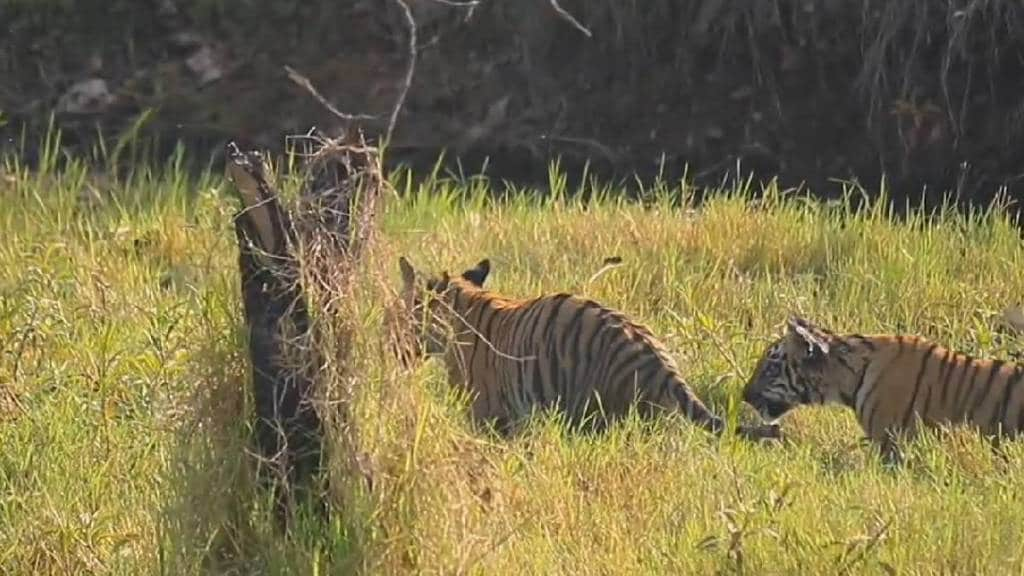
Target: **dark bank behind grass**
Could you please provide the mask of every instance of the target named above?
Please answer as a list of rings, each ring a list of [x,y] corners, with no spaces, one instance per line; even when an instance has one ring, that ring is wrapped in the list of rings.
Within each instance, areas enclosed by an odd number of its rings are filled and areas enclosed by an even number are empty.
[[[766,179],[776,175],[788,186],[807,181],[822,196],[838,191],[837,177],[876,183],[884,173],[897,185],[894,195],[917,198],[925,185],[932,200],[955,188],[966,202],[985,203],[1002,184],[1019,194],[1024,145],[1024,112],[1019,99],[1024,51],[1024,5],[1017,1],[860,0],[741,2],[718,0],[560,0],[562,16],[547,2],[486,2],[457,6],[449,2],[414,2],[411,8],[420,38],[415,76],[388,158],[426,173],[445,149],[446,167],[542,184],[547,158],[562,157],[575,174],[585,165],[603,177],[685,173],[711,186],[738,163]],[[7,24],[0,71],[8,81],[0,94],[0,149],[13,148],[27,135],[32,143],[45,135],[50,109],[67,135],[65,145],[84,152],[113,135],[131,132],[158,140],[154,148],[166,153],[183,139],[194,157],[206,158],[227,139],[241,136],[281,151],[283,135],[336,124],[338,118],[284,76],[281,64],[290,64],[343,111],[376,116],[361,123],[371,134],[383,134],[405,79],[410,31],[398,2],[313,0],[286,4],[272,0],[177,0],[155,3],[6,0],[0,4],[0,19]],[[569,13],[587,32],[568,22]]]
[[[0,180],[0,294],[0,384],[17,402],[0,420],[0,566],[11,573],[337,573],[355,569],[368,573],[699,573],[746,570],[767,573],[1003,573],[1020,570],[1024,447],[1010,442],[1002,459],[972,433],[930,434],[910,446],[903,469],[886,471],[847,410],[806,408],[786,418],[787,444],[759,447],[733,439],[715,440],[676,417],[649,424],[632,419],[599,436],[567,434],[554,417],[542,416],[520,437],[503,442],[472,429],[438,362],[405,373],[389,355],[380,330],[382,305],[398,287],[397,255],[452,272],[490,256],[492,289],[518,297],[569,289],[625,311],[663,338],[698,394],[720,413],[750,419],[738,395],[757,355],[793,310],[840,330],[920,333],[977,356],[1011,357],[1024,347],[1024,340],[999,327],[999,312],[1024,298],[1024,242],[1002,210],[894,216],[881,201],[859,210],[792,199],[772,189],[756,204],[747,190],[720,190],[698,208],[677,201],[687,191],[673,186],[643,206],[602,197],[581,204],[563,197],[489,199],[480,183],[430,182],[387,199],[377,237],[344,312],[353,325],[353,363],[340,387],[355,390],[353,446],[341,444],[342,430],[329,429],[327,451],[346,468],[331,469],[332,523],[300,518],[290,540],[277,535],[269,502],[245,465],[249,384],[231,217],[236,208],[219,176],[188,181],[169,167],[102,184],[74,161],[64,172],[26,173],[7,163]],[[594,277],[611,255],[623,263]]]

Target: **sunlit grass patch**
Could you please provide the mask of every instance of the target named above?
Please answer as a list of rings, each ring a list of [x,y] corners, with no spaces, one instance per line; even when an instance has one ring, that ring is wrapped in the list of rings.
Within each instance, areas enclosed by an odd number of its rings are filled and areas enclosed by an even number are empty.
[[[593,193],[587,200],[519,193],[497,198],[479,182],[428,181],[419,187],[395,178],[401,196],[389,198],[378,238],[346,311],[356,326],[353,376],[357,391],[358,479],[333,470],[328,495],[335,512],[331,525],[302,521],[291,539],[280,538],[245,460],[248,375],[231,218],[234,207],[218,177],[187,178],[173,165],[133,172],[81,200],[91,172],[73,161],[66,168],[35,173],[6,163],[0,213],[0,384],[18,399],[15,415],[0,424],[0,566],[12,573],[396,573],[697,573],[744,571],[763,573],[1003,573],[1020,570],[1024,448],[1012,441],[995,448],[969,431],[929,434],[909,445],[904,468],[885,468],[847,410],[801,409],[787,418],[788,441],[779,446],[755,446],[730,437],[717,441],[678,418],[622,422],[603,434],[569,434],[554,415],[539,414],[519,437],[505,441],[470,424],[464,397],[451,389],[436,361],[406,372],[387,354],[381,331],[382,310],[398,283],[397,256],[405,255],[424,268],[455,273],[487,256],[494,262],[490,288],[519,298],[567,289],[612,305],[648,325],[667,344],[696,391],[721,413],[748,418],[737,395],[755,360],[790,313],[799,312],[838,331],[921,333],[977,356],[1010,357],[1024,341],[998,328],[992,316],[1024,295],[1024,242],[1003,210],[893,214],[882,202],[855,209],[850,203],[817,204],[768,187],[756,202],[749,189],[720,190],[694,205],[685,186],[669,187],[636,204]],[[336,463],[349,456],[332,441],[328,448]],[[596,274],[612,255],[622,264]]]

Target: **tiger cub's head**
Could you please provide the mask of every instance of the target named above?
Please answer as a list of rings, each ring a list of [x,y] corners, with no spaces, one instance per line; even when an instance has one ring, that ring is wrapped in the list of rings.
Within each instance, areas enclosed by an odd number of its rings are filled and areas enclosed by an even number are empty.
[[[414,361],[426,355],[444,354],[451,339],[456,300],[455,296],[461,289],[481,289],[490,271],[490,263],[488,259],[481,260],[476,266],[463,272],[459,277],[451,278],[446,271],[437,276],[426,275],[416,270],[403,255],[398,261],[403,284],[397,302],[385,312],[385,324],[391,335],[392,350],[406,368]]]
[[[833,374],[846,362],[839,354],[845,346],[834,334],[816,326],[801,318],[793,317],[788,322],[786,333],[770,345],[758,363],[743,392],[743,400],[757,410],[761,417],[770,422],[774,422],[793,408],[802,404],[818,404],[840,401],[839,379],[827,375]]]

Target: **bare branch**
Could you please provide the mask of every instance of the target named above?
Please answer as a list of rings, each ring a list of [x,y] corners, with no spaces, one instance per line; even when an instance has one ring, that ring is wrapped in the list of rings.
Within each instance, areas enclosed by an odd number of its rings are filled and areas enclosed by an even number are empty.
[[[620,157],[609,147],[594,139],[586,138],[545,134],[540,136],[540,140],[546,140],[552,142],[561,142],[589,146],[603,154],[610,161],[615,162]]]
[[[319,92],[308,78],[304,76],[289,66],[285,65],[284,68],[288,75],[289,79],[297,85],[305,90],[333,114],[337,117],[346,121],[361,120],[369,120],[376,119],[376,116],[361,114],[348,114],[340,111],[323,96]]]
[[[384,141],[389,142],[397,122],[398,116],[405,104],[413,79],[418,58],[417,39],[417,25],[408,4],[403,0],[394,0],[402,10],[409,31],[408,48],[408,63],[401,90],[390,114]],[[361,114],[348,114],[339,110],[324,97],[320,93],[308,78],[287,65],[283,67],[288,74],[290,80],[305,90],[333,114],[340,119],[348,121],[377,119],[376,116]],[[452,7],[469,8],[467,18],[471,15],[477,6],[481,4],[481,0],[430,0],[436,3]],[[590,32],[583,27],[570,15],[558,6],[556,0],[551,0],[556,10],[590,37]]]
[[[454,0],[432,0],[433,2],[445,5],[454,7],[473,8],[481,4],[481,0],[458,1]]]
[[[593,33],[561,6],[557,0],[549,0],[550,4],[555,11],[564,19],[576,28],[582,33],[589,38],[593,37]]]
[[[418,52],[417,51],[417,26],[410,9],[405,0],[394,0],[403,11],[409,31],[408,48],[408,61],[407,68],[402,89],[396,101],[391,113],[385,138],[385,142],[390,142],[393,131],[396,124],[398,116],[404,104],[412,82],[415,70]]]
[[[405,18],[409,33],[407,48],[408,62],[401,90],[390,114],[385,137],[386,142],[390,141],[400,113],[403,108],[409,92],[415,72],[418,57],[417,38],[417,25],[410,9],[405,0],[394,0],[401,9]],[[348,114],[339,110],[324,97],[320,93],[308,78],[287,65],[284,67],[291,81],[305,90],[333,114],[340,119],[348,121],[377,119],[376,116],[361,114]],[[481,0],[430,0],[436,3],[452,7],[468,8],[470,16],[477,6],[481,4]],[[559,6],[555,0],[551,0],[557,11],[585,33],[589,38],[592,34]]]

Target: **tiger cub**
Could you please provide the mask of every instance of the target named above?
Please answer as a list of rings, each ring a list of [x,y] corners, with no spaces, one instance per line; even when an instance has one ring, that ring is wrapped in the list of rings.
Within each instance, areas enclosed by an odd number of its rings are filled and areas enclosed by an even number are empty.
[[[759,361],[743,392],[743,400],[755,408],[764,419],[773,422],[798,405],[836,403],[851,407],[868,438],[878,443],[886,456],[894,456],[893,438],[899,434],[912,434],[921,425],[969,424],[989,435],[1015,435],[1024,428],[1024,367],[1003,361],[978,359],[943,347],[920,337],[881,335],[838,335],[795,316],[789,320],[786,333],[770,346]]]
[[[500,433],[508,434],[535,409],[552,408],[562,411],[573,428],[588,422],[597,429],[626,414],[634,406],[643,417],[662,411],[678,411],[705,430],[718,435],[723,430],[723,420],[714,414],[692,393],[672,358],[647,329],[629,320],[625,315],[595,302],[562,293],[521,300],[504,297],[482,289],[491,267],[486,259],[452,279],[446,272],[437,277],[424,277],[403,256],[399,259],[402,281],[400,303],[415,336],[396,349],[403,361],[425,355],[443,355],[451,383],[467,390],[472,396],[471,413],[475,421],[493,423]],[[740,429],[741,435],[771,437],[777,428]]]

